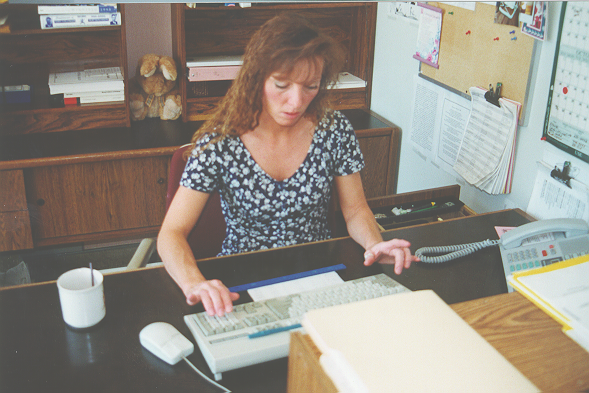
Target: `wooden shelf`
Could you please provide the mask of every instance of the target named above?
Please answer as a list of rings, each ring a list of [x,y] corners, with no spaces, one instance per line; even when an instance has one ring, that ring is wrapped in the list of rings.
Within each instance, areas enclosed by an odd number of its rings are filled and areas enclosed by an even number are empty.
[[[345,109],[370,108],[370,102],[376,16],[376,3],[273,3],[253,4],[250,8],[232,7],[199,3],[194,9],[181,4],[172,5],[172,32],[174,57],[179,66],[179,85],[183,102],[182,121],[207,120],[221,98],[217,96],[193,97],[187,93],[189,87],[185,66],[187,58],[212,55],[241,55],[254,32],[266,21],[286,10],[294,11],[308,18],[323,28],[343,46],[347,54],[345,70],[368,82],[366,88],[340,89],[331,91],[335,109]]]
[[[126,43],[126,34],[124,16],[124,5],[120,5],[123,26],[113,26],[47,30],[41,30],[36,6],[24,5],[0,5],[0,10],[9,11],[11,20],[11,33],[0,34],[0,85],[30,85],[32,90],[32,101],[27,104],[5,104],[0,110],[0,134],[4,135],[67,131],[106,127],[130,126],[128,99],[123,103],[55,107],[50,102],[49,90],[47,84],[51,65],[59,63],[81,61],[118,66],[125,72],[127,68]],[[125,82],[125,96],[128,97],[128,88]]]

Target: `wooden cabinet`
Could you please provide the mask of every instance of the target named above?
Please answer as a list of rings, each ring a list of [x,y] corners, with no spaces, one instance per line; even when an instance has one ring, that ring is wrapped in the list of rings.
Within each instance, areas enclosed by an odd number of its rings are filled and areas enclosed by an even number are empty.
[[[31,228],[25,193],[24,179],[22,170],[11,170],[9,171],[0,171],[0,251],[9,251],[23,249],[32,248],[33,244]]]
[[[366,88],[340,89],[332,91],[335,109],[370,108],[370,101],[377,3],[279,3],[254,3],[251,8],[229,7],[219,4],[209,4],[197,3],[196,8],[190,8],[183,4],[173,4],[172,9],[172,26],[173,54],[179,66],[179,86],[182,94],[183,106],[182,120],[203,120],[207,118],[228,87],[206,88],[196,82],[188,82],[185,64],[188,58],[200,56],[225,55],[242,55],[246,45],[252,35],[265,21],[285,11],[292,11],[301,14],[326,31],[343,46],[346,52],[346,63],[344,70],[368,82]]]
[[[33,235],[37,244],[47,244],[76,239],[90,239],[94,234],[119,233],[134,229],[156,229],[161,223],[165,213],[165,199],[169,157],[160,156],[129,159],[115,159],[104,161],[49,166],[26,169],[25,174],[27,199],[34,207]]]
[[[9,12],[11,23],[11,32],[0,34],[0,85],[30,85],[32,90],[32,98],[30,103],[22,104],[5,104],[0,110],[0,135],[15,134],[41,133],[107,127],[130,126],[128,99],[124,103],[108,104],[63,106],[59,107],[51,103],[48,86],[48,77],[51,66],[57,63],[70,62],[95,62],[100,66],[118,66],[126,73],[127,65],[125,20],[124,5],[119,5],[122,16],[122,26],[93,27],[47,30],[41,30],[36,5],[0,4],[0,11]],[[124,96],[128,97],[126,85]]]

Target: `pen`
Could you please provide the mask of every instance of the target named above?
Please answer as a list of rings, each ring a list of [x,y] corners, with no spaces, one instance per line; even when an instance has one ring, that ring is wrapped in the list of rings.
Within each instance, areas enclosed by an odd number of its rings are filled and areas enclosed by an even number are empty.
[[[297,324],[290,325],[288,326],[280,327],[272,329],[264,330],[248,335],[249,338],[252,339],[261,337],[290,330],[300,328],[303,326],[299,323]]]

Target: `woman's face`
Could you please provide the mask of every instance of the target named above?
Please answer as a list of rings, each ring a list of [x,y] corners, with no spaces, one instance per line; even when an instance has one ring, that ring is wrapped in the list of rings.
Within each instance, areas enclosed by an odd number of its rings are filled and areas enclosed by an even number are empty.
[[[299,120],[303,117],[309,105],[318,93],[320,85],[323,68],[323,62],[320,58],[315,61],[309,60],[301,60],[295,64],[291,73],[287,74],[279,72],[272,73],[266,80],[264,85],[263,106],[261,120],[274,122],[276,124],[283,127],[291,127],[297,124]]]

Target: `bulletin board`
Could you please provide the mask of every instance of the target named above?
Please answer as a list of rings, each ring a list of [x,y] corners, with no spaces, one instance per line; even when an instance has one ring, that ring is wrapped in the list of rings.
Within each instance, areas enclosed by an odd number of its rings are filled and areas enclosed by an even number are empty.
[[[561,18],[554,65],[543,136],[549,142],[567,152],[585,161],[589,162],[589,62],[589,2],[564,2],[562,6]]]
[[[421,73],[431,79],[468,95],[470,87],[476,86],[484,88],[502,83],[502,96],[520,103],[525,106],[531,70],[535,39],[521,32],[521,27],[499,24],[494,22],[496,9],[494,5],[476,2],[475,11],[439,2],[428,2],[428,4],[443,9],[443,14],[438,69],[422,64]],[[523,120],[523,110],[520,119]]]

